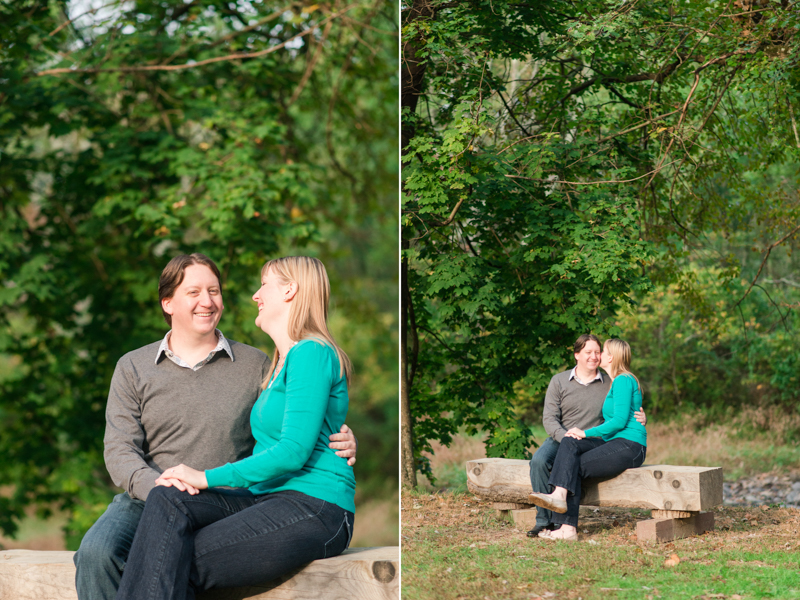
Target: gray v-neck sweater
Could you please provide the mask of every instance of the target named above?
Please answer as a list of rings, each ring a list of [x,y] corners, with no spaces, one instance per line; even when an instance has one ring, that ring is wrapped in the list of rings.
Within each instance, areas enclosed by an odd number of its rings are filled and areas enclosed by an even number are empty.
[[[594,380],[587,385],[583,385],[574,379],[570,380],[571,369],[554,376],[551,380],[546,393],[543,414],[543,425],[549,436],[560,443],[566,433],[570,428],[577,427],[583,430],[600,425],[603,421],[602,412],[603,403],[610,389],[611,379],[607,374],[603,374],[603,380]]]
[[[127,491],[132,497],[145,500],[156,479],[165,469],[182,463],[199,470],[205,470],[244,458],[251,453],[254,444],[250,427],[250,411],[260,393],[260,385],[267,372],[270,361],[264,352],[229,339],[234,361],[223,351],[218,351],[208,363],[196,371],[178,366],[163,355],[154,363],[160,341],[135,350],[123,356],[118,362],[111,382],[107,407],[104,458],[113,482]]]

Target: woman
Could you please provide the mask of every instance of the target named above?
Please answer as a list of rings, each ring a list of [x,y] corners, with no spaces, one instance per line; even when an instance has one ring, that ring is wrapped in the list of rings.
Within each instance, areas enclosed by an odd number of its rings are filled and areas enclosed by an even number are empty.
[[[543,530],[538,537],[555,540],[576,541],[582,479],[592,477],[614,477],[629,468],[639,467],[644,462],[646,453],[646,428],[634,418],[634,413],[642,407],[642,397],[638,379],[630,372],[631,350],[627,342],[617,339],[609,339],[604,344],[600,365],[611,376],[612,384],[602,408],[604,423],[584,431],[578,428],[571,428],[565,435],[558,450],[549,481],[554,490],[549,494],[534,493],[529,496],[531,503],[554,511],[553,522],[561,527],[553,531]]]
[[[262,584],[312,560],[338,555],[349,545],[353,526],[355,481],[351,466],[327,447],[327,436],[340,430],[348,409],[347,386],[352,366],[347,356],[335,343],[327,327],[329,284],[323,264],[315,258],[287,257],[267,262],[262,270],[261,287],[252,297],[259,307],[255,324],[271,337],[276,347],[271,369],[251,413],[251,427],[256,443],[252,456],[205,472],[180,465],[165,471],[149,495],[120,584],[117,599],[187,599],[206,589]],[[243,489],[209,489],[223,486]]]

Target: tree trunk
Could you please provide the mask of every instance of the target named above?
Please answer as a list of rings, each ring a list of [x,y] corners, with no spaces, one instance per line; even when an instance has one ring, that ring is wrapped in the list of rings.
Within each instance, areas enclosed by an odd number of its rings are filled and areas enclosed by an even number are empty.
[[[413,429],[410,406],[410,388],[412,383],[409,379],[408,338],[409,313],[408,308],[408,265],[407,258],[403,257],[401,263],[401,362],[401,447],[402,473],[401,482],[403,487],[416,487],[417,482],[413,448]],[[407,250],[409,246],[408,241],[402,240],[402,249]]]
[[[401,483],[403,487],[416,487],[417,481],[413,447],[413,425],[410,404],[410,394],[413,383],[413,374],[416,357],[419,349],[413,322],[413,309],[410,305],[410,291],[408,287],[408,258],[402,258],[401,263],[401,423]],[[417,55],[417,39],[409,38],[403,41],[402,47],[403,53],[401,69],[401,109],[407,109],[412,115],[416,110],[417,103],[422,90],[425,64]],[[429,0],[414,0],[405,20],[405,24],[421,18],[434,18],[434,13]],[[402,164],[405,165],[408,159],[406,149],[414,134],[414,127],[406,120],[401,126],[401,142]],[[411,327],[414,346],[414,355],[410,362],[408,354],[408,341],[409,327]],[[402,240],[402,250],[408,250],[410,246],[408,240]]]

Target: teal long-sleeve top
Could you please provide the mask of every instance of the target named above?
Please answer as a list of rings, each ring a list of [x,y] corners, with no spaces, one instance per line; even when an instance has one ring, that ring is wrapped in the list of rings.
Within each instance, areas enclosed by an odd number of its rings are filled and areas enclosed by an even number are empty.
[[[645,427],[635,419],[634,413],[642,407],[642,395],[636,379],[632,375],[623,374],[614,378],[613,382],[604,402],[602,410],[604,421],[601,425],[585,430],[585,436],[590,437],[601,437],[606,442],[620,437],[646,446],[647,436]]]
[[[335,349],[316,340],[308,339],[299,342],[287,352],[283,367],[267,389],[262,392],[252,409],[250,419],[253,436],[256,442],[252,456],[205,472],[209,487],[227,486],[248,489],[256,495],[288,490],[298,491],[355,512],[354,500],[355,480],[352,468],[328,446],[330,434],[339,432],[348,411],[348,395],[346,378],[340,374],[340,364]]]

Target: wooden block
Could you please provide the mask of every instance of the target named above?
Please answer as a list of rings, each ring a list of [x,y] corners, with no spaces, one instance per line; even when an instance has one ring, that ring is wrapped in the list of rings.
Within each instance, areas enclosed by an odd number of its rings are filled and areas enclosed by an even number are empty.
[[[688,511],[660,510],[651,510],[651,519],[664,519],[683,518],[687,518],[700,513]]]
[[[714,530],[714,512],[703,512],[688,518],[674,519],[654,519],[637,522],[637,541],[649,541],[661,543],[700,534]]]
[[[527,509],[531,508],[531,504],[514,503],[500,502],[492,502],[491,507],[497,510],[516,510]]]
[[[592,506],[608,506],[696,512],[709,509],[722,503],[722,469],[718,467],[652,465],[628,470],[616,477],[603,480],[586,480],[580,504]],[[526,503],[530,488],[528,460],[485,458],[469,461],[466,466],[469,491],[489,502]]]
[[[535,509],[530,509],[512,510],[511,514],[514,522],[517,527],[526,531],[534,528],[536,524],[537,510]]]
[[[510,510],[499,509],[495,511],[495,516],[498,521],[503,521],[507,519],[509,515]]]
[[[336,557],[315,561],[268,584],[250,587],[214,590],[198,596],[200,600],[302,600],[343,598],[378,600],[397,600],[399,596],[399,547],[379,547],[375,548],[353,548]],[[0,552],[0,600],[77,600],[74,581],[75,569],[72,560],[73,552],[55,552],[13,550]]]

